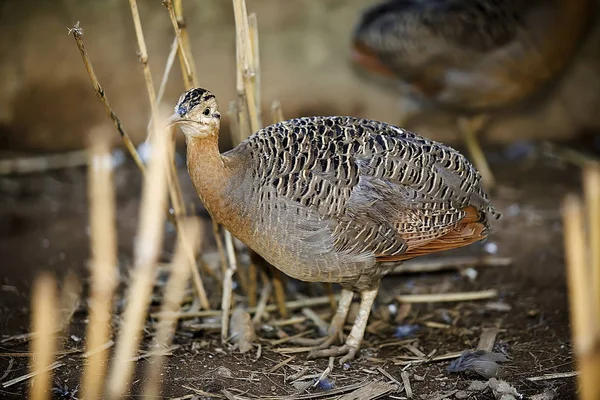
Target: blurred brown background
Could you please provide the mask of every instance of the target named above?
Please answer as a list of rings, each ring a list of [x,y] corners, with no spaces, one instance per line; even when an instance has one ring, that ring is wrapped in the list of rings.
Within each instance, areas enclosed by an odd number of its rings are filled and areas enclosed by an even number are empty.
[[[136,54],[137,48],[128,2],[120,0],[25,0],[4,0],[0,6],[0,150],[38,151],[63,151],[81,148],[91,126],[109,121],[92,89],[73,39],[67,35],[67,29],[79,20],[84,31],[84,39],[98,77],[112,105],[133,138],[138,142],[143,138],[149,115],[148,101],[141,68]],[[394,85],[377,82],[360,75],[349,63],[349,37],[361,10],[376,1],[370,0],[248,0],[248,11],[257,13],[258,18],[265,122],[269,122],[268,109],[274,99],[282,102],[285,118],[313,114],[351,114],[396,123],[399,106],[399,93]],[[600,29],[596,26],[572,65],[555,90],[538,107],[519,113],[496,117],[484,140],[492,143],[507,142],[517,138],[568,138],[581,131],[600,128]],[[193,52],[201,85],[216,93],[224,110],[235,95],[235,60],[234,21],[231,0],[185,0],[184,4]],[[138,2],[155,84],[159,85],[174,33],[167,12],[159,0]],[[426,136],[451,143],[458,141],[455,125],[449,116],[437,115],[415,121],[411,128]],[[184,88],[176,60],[163,103],[170,108]],[[121,144],[115,132],[114,143]]]

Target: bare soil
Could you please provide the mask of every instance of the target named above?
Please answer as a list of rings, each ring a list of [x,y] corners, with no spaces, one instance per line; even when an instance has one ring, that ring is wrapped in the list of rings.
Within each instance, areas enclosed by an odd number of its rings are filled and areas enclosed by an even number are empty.
[[[452,374],[447,371],[450,360],[403,366],[407,356],[415,356],[406,348],[407,338],[394,338],[397,325],[416,324],[419,328],[412,337],[416,348],[428,356],[435,349],[435,356],[476,347],[483,327],[501,328],[494,350],[508,354],[510,360],[503,364],[504,379],[526,397],[552,390],[558,399],[575,399],[575,378],[571,377],[530,382],[527,378],[553,373],[573,371],[560,213],[560,202],[565,193],[579,188],[579,169],[538,154],[539,146],[520,144],[529,157],[519,157],[519,148],[488,150],[501,187],[492,200],[504,217],[495,223],[489,241],[461,250],[459,254],[476,255],[497,249],[496,256],[513,257],[512,266],[479,268],[474,280],[459,271],[384,277],[375,309],[383,305],[399,306],[393,297],[398,294],[447,292],[498,289],[497,299],[456,303],[414,304],[408,316],[401,323],[390,320],[368,333],[359,356],[346,370],[335,365],[326,382],[304,392],[315,394],[377,379],[389,381],[377,368],[382,369],[400,382],[402,369],[409,373],[414,398],[432,399],[439,395],[466,389],[472,381],[484,379],[471,372]],[[86,262],[89,256],[85,167],[45,173],[0,178],[0,383],[27,374],[27,356],[28,344],[11,337],[29,331],[29,294],[32,280],[40,270],[53,271],[59,278],[72,270],[84,279],[87,275]],[[190,397],[208,398],[193,389],[220,395],[224,389],[244,397],[273,396],[280,398],[296,393],[296,388],[286,378],[307,366],[306,374],[320,374],[327,366],[327,360],[307,361],[305,353],[300,353],[286,365],[269,372],[276,365],[290,356],[276,352],[276,348],[290,345],[271,346],[269,338],[274,335],[266,328],[259,330],[261,354],[257,360],[257,348],[245,354],[220,343],[218,330],[193,332],[180,326],[174,341],[179,346],[168,359],[163,376],[164,398]],[[141,184],[140,175],[131,161],[116,169],[120,269],[124,272],[131,266],[132,242],[135,234]],[[55,398],[77,398],[79,394],[68,393],[76,388],[83,363],[78,352],[59,358],[65,365],[55,370],[56,388]],[[62,342],[63,350],[84,349],[85,303],[74,316],[70,334]],[[181,165],[180,173],[186,198],[205,219],[209,217],[194,193],[185,170]],[[288,296],[320,294],[323,289],[288,280]],[[27,381],[0,390],[1,398],[23,398],[29,386]],[[131,390],[135,394],[144,385],[143,358]],[[314,327],[310,321],[282,328],[289,335]],[[163,259],[168,261],[174,238],[172,229],[168,228]],[[492,393],[488,392],[469,392],[470,399],[493,399]],[[214,284],[209,284],[214,308],[218,305],[219,295]],[[405,398],[406,392],[398,392],[382,398]],[[205,252],[215,251],[212,239],[207,241]],[[499,311],[489,306],[490,300],[505,307]],[[371,323],[386,317],[380,313],[373,313]],[[275,311],[270,315],[271,321],[279,318]],[[145,339],[146,346],[151,336],[147,333]]]

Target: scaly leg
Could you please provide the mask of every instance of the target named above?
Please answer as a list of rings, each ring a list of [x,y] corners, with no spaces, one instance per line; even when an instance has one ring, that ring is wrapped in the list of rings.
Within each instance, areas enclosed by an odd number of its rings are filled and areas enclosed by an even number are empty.
[[[301,345],[316,346],[316,350],[323,348],[327,348],[337,342],[343,342],[343,327],[347,317],[354,293],[351,290],[343,289],[341,294],[336,313],[333,317],[329,327],[327,336],[317,339],[310,339],[300,338],[293,341],[293,343]]]
[[[361,292],[361,302],[356,320],[348,337],[344,345],[339,347],[331,347],[327,349],[317,350],[310,353],[309,352],[308,359],[345,355],[340,360],[340,365],[343,365],[344,363],[353,359],[359,349],[364,336],[365,331],[372,306],[377,295],[379,284],[374,289],[366,290]]]
[[[469,118],[465,117],[458,118],[458,126],[463,136],[466,145],[472,159],[473,163],[480,173],[482,177],[483,186],[488,190],[495,188],[495,179],[483,152],[478,142],[477,135],[488,120],[487,115],[481,115]]]

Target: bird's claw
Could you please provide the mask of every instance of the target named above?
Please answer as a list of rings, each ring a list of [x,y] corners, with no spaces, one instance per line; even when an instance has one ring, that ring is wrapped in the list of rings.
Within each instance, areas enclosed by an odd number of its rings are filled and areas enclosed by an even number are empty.
[[[314,350],[308,354],[307,359],[323,358],[332,357],[336,357],[344,355],[339,361],[340,367],[345,363],[354,359],[358,349],[345,344],[340,346],[331,347],[324,349]]]

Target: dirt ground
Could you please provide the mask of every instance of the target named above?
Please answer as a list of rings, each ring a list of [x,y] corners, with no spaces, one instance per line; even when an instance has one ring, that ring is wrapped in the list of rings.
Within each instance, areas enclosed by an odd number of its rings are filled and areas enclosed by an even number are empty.
[[[415,399],[494,398],[490,391],[464,392],[473,380],[485,380],[472,372],[450,373],[446,370],[452,360],[407,363],[419,353],[433,357],[476,347],[483,328],[500,327],[494,351],[505,353],[510,360],[502,364],[503,378],[527,398],[546,392],[565,400],[575,398],[575,377],[531,381],[527,378],[553,373],[573,371],[564,265],[561,221],[559,207],[564,194],[579,187],[579,169],[542,154],[539,144],[519,143],[506,148],[487,150],[501,187],[493,197],[493,203],[504,216],[493,225],[493,231],[488,241],[460,251],[462,255],[482,255],[488,252],[514,259],[511,266],[476,268],[477,275],[453,271],[427,274],[395,275],[384,278],[371,321],[372,325],[357,359],[345,368],[335,367],[326,379],[297,398],[322,398],[376,381],[391,382],[384,372],[401,382],[401,371],[407,372]],[[26,381],[4,388],[1,384],[27,373],[27,343],[13,337],[28,332],[29,294],[32,278],[41,270],[54,271],[59,278],[71,270],[86,278],[86,261],[89,257],[85,167],[42,174],[0,178],[0,398],[23,398],[28,386]],[[163,398],[211,398],[223,398],[223,388],[232,396],[285,398],[296,393],[301,385],[314,379],[292,381],[290,377],[306,367],[305,376],[320,374],[327,368],[328,360],[306,361],[306,353],[283,354],[275,350],[292,344],[271,345],[274,322],[280,318],[274,311],[259,331],[261,350],[257,360],[257,347],[245,354],[220,344],[219,330],[194,331],[187,326],[178,328],[175,343],[180,346],[168,357],[163,379],[165,391]],[[120,269],[125,272],[131,263],[132,241],[135,234],[141,184],[139,174],[132,162],[127,161],[116,169]],[[407,316],[398,322],[381,310],[407,310],[393,299],[398,294],[469,291],[496,289],[499,297],[487,300],[452,303],[413,304]],[[64,366],[55,370],[55,398],[77,398],[80,393],[75,393],[83,363],[79,351],[59,357]],[[65,350],[84,350],[85,307],[84,303],[75,314],[71,328],[62,345]],[[289,297],[320,295],[321,288],[288,281]],[[199,215],[208,218],[195,195],[182,163],[180,172],[187,201],[193,202]],[[290,335],[315,327],[311,321],[280,328]],[[163,259],[169,261],[174,237],[172,229],[168,228]],[[131,390],[135,393],[144,385],[143,358]],[[395,337],[398,326],[418,325],[410,337]],[[406,399],[406,391],[388,392],[381,398]],[[214,308],[218,305],[219,295],[215,290],[210,293]],[[214,243],[207,242],[205,252],[214,252]],[[275,366],[291,356],[296,358],[273,370]],[[151,339],[147,331],[144,345]],[[328,311],[328,305],[315,311]],[[292,315],[302,315],[299,309]]]

